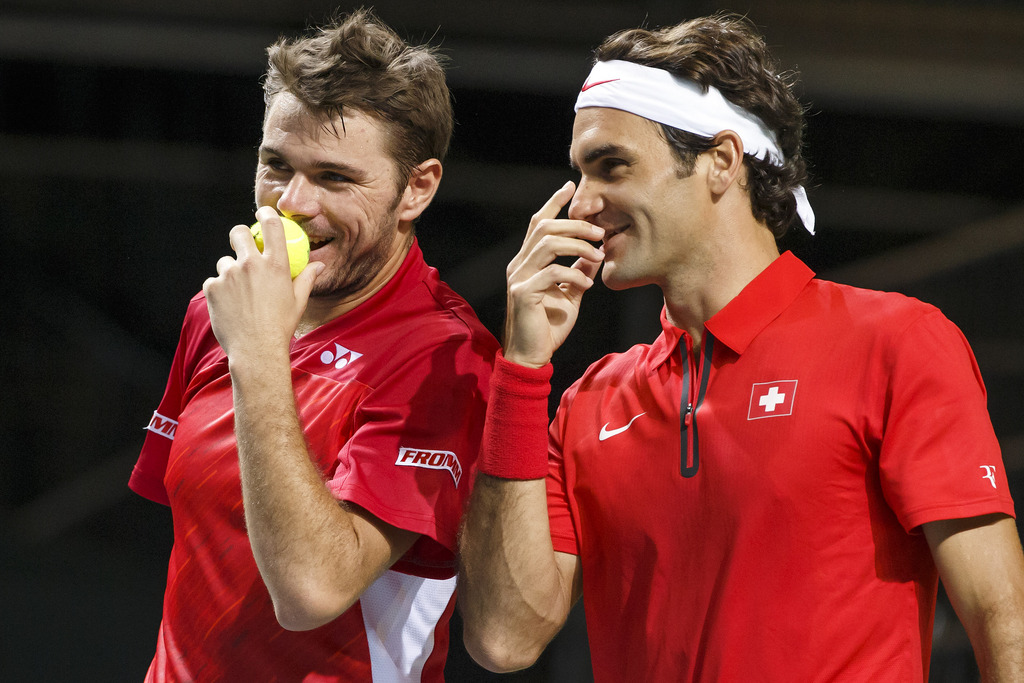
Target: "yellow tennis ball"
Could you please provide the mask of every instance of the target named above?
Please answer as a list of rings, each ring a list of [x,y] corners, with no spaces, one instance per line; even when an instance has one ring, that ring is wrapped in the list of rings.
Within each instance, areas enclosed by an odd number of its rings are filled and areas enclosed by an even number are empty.
[[[307,235],[297,223],[289,218],[280,216],[283,225],[287,244],[291,277],[294,279],[305,267],[309,261],[310,245]],[[257,248],[262,252],[264,248],[264,242],[260,223],[257,222],[251,226],[250,230],[253,235]]]

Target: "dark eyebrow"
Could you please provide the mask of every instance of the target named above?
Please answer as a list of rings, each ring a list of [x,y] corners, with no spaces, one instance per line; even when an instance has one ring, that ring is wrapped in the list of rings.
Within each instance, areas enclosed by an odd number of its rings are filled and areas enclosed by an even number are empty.
[[[583,164],[586,165],[592,164],[598,160],[607,156],[622,156],[627,154],[627,150],[623,146],[613,143],[607,143],[607,144],[596,147],[588,151],[583,159]],[[581,167],[573,161],[570,154],[570,165],[573,170],[579,171]]]
[[[318,170],[330,171],[349,176],[358,175],[361,173],[360,169],[346,164],[322,160],[314,162],[313,167]],[[285,160],[285,155],[275,148],[267,145],[261,145],[259,149],[259,154],[261,158],[265,155],[278,157]]]
[[[261,157],[265,155],[276,156],[280,157],[283,156],[280,151],[268,145],[261,144],[258,149],[258,153]]]

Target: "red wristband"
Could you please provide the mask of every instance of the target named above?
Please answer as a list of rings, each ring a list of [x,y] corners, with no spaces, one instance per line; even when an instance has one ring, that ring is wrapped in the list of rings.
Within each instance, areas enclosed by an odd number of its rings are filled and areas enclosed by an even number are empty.
[[[518,480],[545,479],[548,471],[548,398],[553,367],[550,363],[539,369],[529,368],[507,361],[499,350],[490,382],[490,393],[478,466],[479,471],[495,477]]]

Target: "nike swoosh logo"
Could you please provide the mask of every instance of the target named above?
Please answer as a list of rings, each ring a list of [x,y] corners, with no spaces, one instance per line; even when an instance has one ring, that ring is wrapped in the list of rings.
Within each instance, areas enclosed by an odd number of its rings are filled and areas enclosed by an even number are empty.
[[[587,83],[582,87],[581,92],[585,92],[591,88],[599,85],[619,80],[621,79],[615,78],[595,82],[591,83]]]
[[[610,430],[607,428],[610,423],[606,423],[601,429],[599,435],[599,441],[603,441],[611,437],[621,433],[629,429],[635,420],[647,413],[643,412],[633,417],[625,426]]]

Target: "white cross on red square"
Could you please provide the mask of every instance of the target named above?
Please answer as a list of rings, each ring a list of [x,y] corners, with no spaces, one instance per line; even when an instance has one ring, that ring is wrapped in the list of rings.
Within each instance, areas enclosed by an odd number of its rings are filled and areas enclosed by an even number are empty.
[[[753,384],[748,412],[748,420],[792,415],[797,385],[797,380],[779,380],[771,382],[757,383]]]

